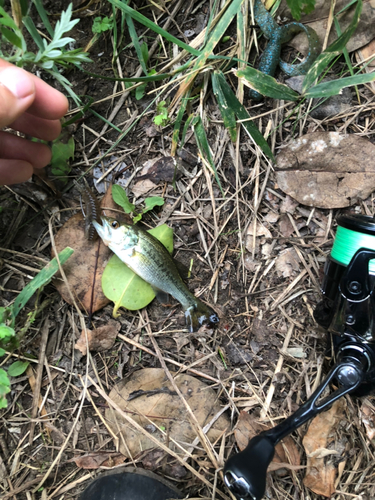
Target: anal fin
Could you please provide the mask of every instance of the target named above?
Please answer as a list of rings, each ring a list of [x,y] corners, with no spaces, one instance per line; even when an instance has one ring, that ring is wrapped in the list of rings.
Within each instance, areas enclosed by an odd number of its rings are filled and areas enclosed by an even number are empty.
[[[170,303],[169,294],[161,290],[154,290],[157,299],[161,304],[165,305]]]

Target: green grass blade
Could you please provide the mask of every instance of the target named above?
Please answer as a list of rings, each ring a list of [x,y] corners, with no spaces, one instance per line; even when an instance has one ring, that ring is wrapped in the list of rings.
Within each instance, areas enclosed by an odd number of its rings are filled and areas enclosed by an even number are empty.
[[[125,17],[129,32],[129,34],[137,54],[139,62],[146,77],[148,73],[146,64],[141,47],[138,36],[136,32],[134,24],[132,19],[129,14],[125,14]]]
[[[232,142],[236,142],[237,138],[237,124],[234,111],[228,104],[220,85],[220,82],[216,72],[213,72],[211,76],[212,82],[213,92],[216,98],[224,124],[228,131]]]
[[[304,79],[302,90],[303,93],[310,88],[328,64],[336,57],[341,54],[341,53],[352,36],[357,27],[362,8],[362,0],[357,0],[357,6],[351,22],[345,31],[318,57],[309,70]]]
[[[39,15],[41,19],[43,24],[47,30],[52,39],[53,38],[54,32],[54,30],[51,25],[46,11],[45,10],[43,4],[41,0],[33,0]]]
[[[248,67],[244,69],[236,71],[236,76],[239,78],[243,78],[250,83],[252,89],[256,90],[263,95],[269,97],[276,99],[282,99],[290,101],[295,101],[299,99],[300,95],[286,85],[278,83],[275,78],[251,67]]]
[[[176,153],[178,148],[179,142],[179,135],[183,117],[184,114],[187,106],[187,104],[189,101],[190,92],[189,91],[185,98],[183,98],[177,114],[177,116],[175,121],[174,126],[172,137],[171,156],[175,156]]]
[[[199,115],[193,119],[192,124],[198,148],[202,157],[207,161],[211,168],[213,172],[216,181],[224,198],[225,196],[217,172],[217,170],[212,157],[206,134],[202,121]]]
[[[221,72],[217,72],[218,79],[219,79],[221,88],[223,92],[229,107],[233,110],[239,120],[249,120],[247,121],[242,121],[242,125],[253,140],[260,148],[266,156],[273,160],[274,160],[273,154],[267,142],[261,133],[252,121],[250,121],[250,116],[247,111],[244,107],[239,101],[229,85],[226,80],[224,76]]]
[[[327,97],[339,94],[341,90],[346,87],[368,83],[375,80],[375,73],[370,73],[368,74],[357,74],[357,75],[326,82],[321,83],[311,88],[305,93],[305,97],[310,98],[314,98]]]
[[[36,291],[43,286],[48,283],[53,276],[59,269],[58,263],[56,257],[48,263],[46,267],[41,270],[26,286],[21,292],[16,299],[13,305],[13,318],[15,319],[20,311]],[[71,247],[67,247],[59,253],[58,256],[61,264],[64,264],[71,255],[72,255],[74,251]]]
[[[133,9],[119,0],[108,0],[119,9],[123,11],[135,20],[139,22],[156,33],[162,36],[170,42],[175,44],[179,46],[179,47],[196,56],[200,56],[201,52],[191,47],[175,37],[160,27],[137,11]]]
[[[202,50],[193,67],[192,72],[181,85],[177,95],[182,95],[188,90],[195,78],[201,69],[205,65],[207,60],[212,54],[217,44],[219,43],[230,24],[240,8],[242,3],[245,0],[233,0],[229,5],[211,32],[206,44]]]
[[[24,25],[27,29],[32,38],[38,47],[39,51],[44,51],[44,47],[43,43],[42,38],[37,30],[37,29],[33,21],[30,17],[31,16],[25,16],[22,21]]]

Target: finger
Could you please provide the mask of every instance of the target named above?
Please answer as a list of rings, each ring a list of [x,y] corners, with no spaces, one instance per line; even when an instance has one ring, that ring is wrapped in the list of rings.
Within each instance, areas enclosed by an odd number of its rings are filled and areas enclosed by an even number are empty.
[[[16,160],[6,159],[4,160],[0,160],[0,186],[5,185],[9,185],[18,183],[23,182],[27,180],[32,176],[33,172],[33,168],[31,164],[26,161],[20,160]]]
[[[69,105],[67,98],[63,94],[46,83],[35,75],[25,72],[31,80],[35,88],[35,98],[28,112],[35,115],[43,118],[52,120],[59,119],[65,115],[68,109]],[[15,68],[12,64],[0,59],[0,74],[6,69]]]
[[[27,72],[19,68],[11,66],[0,71],[0,129],[8,125],[14,121],[24,112],[30,107],[34,100],[36,91],[34,83]]]
[[[22,160],[31,164],[35,168],[42,168],[49,164],[51,160],[51,151],[49,147],[43,144],[30,141],[5,132],[0,132],[0,158],[5,159],[9,159]]]
[[[13,129],[28,135],[34,137],[47,141],[51,141],[57,138],[61,131],[61,124],[59,120],[49,120],[32,115],[27,112],[23,114],[11,124],[9,126]]]

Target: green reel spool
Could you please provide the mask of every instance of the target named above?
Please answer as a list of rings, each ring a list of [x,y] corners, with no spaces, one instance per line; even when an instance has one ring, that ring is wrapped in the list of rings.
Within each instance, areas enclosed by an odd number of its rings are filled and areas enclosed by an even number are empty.
[[[330,256],[336,262],[344,266],[348,266],[354,255],[360,248],[366,248],[375,250],[375,220],[373,217],[361,215],[345,215],[338,218],[338,226],[332,250]],[[369,273],[375,275],[375,259],[370,261],[369,268]]]

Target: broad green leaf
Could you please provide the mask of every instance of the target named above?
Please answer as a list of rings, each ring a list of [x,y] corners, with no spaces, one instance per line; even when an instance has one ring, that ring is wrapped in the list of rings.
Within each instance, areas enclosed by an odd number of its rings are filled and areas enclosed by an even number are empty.
[[[335,57],[339,56],[354,33],[357,27],[362,8],[362,0],[357,0],[357,5],[351,22],[345,31],[317,58],[309,70],[304,79],[302,90],[303,95],[309,87],[310,88],[322,72]]]
[[[5,396],[2,396],[1,394],[2,394],[2,388],[0,385],[0,410],[1,409],[7,408],[7,398],[6,400]],[[7,391],[7,392],[11,392],[9,391],[11,390]]]
[[[51,277],[59,270],[58,263],[56,257],[55,257],[30,281],[17,297],[13,305],[13,318],[15,318],[28,301],[36,291],[50,281]],[[58,254],[58,256],[62,266],[74,252],[73,248],[67,247]]]
[[[18,36],[11,30],[10,30],[7,28],[3,27],[2,29],[1,27],[1,32],[6,39],[13,45],[19,48],[20,49],[22,49],[22,39]]]
[[[117,185],[113,185],[112,188],[112,196],[114,201],[120,206],[124,209],[125,213],[129,214],[130,213],[134,211],[135,207],[135,205],[131,203],[130,202],[127,195],[125,191],[121,186]]]
[[[13,337],[14,337],[15,333],[14,329],[8,326],[4,325],[0,325],[0,342],[1,344],[6,343]]]
[[[341,90],[346,87],[367,83],[375,80],[375,73],[370,73],[368,74],[356,74],[358,75],[343,78],[318,84],[316,86],[312,87],[305,93],[305,97],[310,98],[328,97],[339,94]]]
[[[61,141],[61,137],[53,141],[52,148],[51,170],[53,175],[58,176],[67,176],[72,168],[69,163],[69,159],[74,157],[75,144],[74,143],[74,138],[70,137],[66,143]]]
[[[0,324],[6,323],[6,321],[12,318],[12,312],[11,307],[0,307]]]
[[[26,370],[30,362],[26,361],[16,361],[9,366],[8,371],[8,375],[14,377],[16,377],[22,375]]]
[[[3,348],[0,348],[0,357],[4,356],[6,352]]]
[[[115,255],[109,261],[104,271],[102,278],[102,286],[104,295],[115,303],[113,313],[114,318],[118,316],[117,311],[121,306],[129,310],[137,310],[147,306],[156,296],[150,285],[132,271]],[[155,238],[162,242],[170,253],[173,251],[173,230],[165,224],[149,231]]]
[[[282,99],[290,101],[295,101],[300,99],[300,95],[289,87],[276,81],[276,79],[271,76],[257,70],[251,67],[244,68],[246,69],[239,70],[235,73],[238,78],[243,78],[250,83],[250,87],[265,96],[276,99]]]
[[[163,206],[164,204],[164,199],[163,197],[153,196],[155,197],[150,197],[146,198],[144,202],[146,207],[143,213],[145,213],[152,209],[156,206]]]
[[[229,107],[221,88],[219,80],[216,73],[214,71],[211,76],[212,81],[213,91],[217,101],[224,124],[228,131],[232,142],[236,142],[237,138],[237,125],[234,111]]]
[[[194,132],[197,145],[201,155],[208,163],[214,175],[216,181],[224,198],[225,196],[218,176],[216,166],[212,157],[211,152],[204,127],[200,116],[196,116],[192,121],[192,125]]]
[[[169,41],[173,43],[190,53],[196,56],[200,56],[201,52],[191,47],[175,37],[144,16],[139,12],[133,9],[124,3],[119,0],[108,0],[116,7],[130,16],[135,20],[139,22],[156,33],[162,36]]]
[[[242,120],[248,120],[246,121],[242,121],[242,125],[252,139],[260,148],[266,156],[273,160],[274,158],[273,154],[267,142],[254,123],[250,120],[250,116],[247,111],[237,98],[221,72],[217,72],[221,87],[230,108],[235,112],[237,119]]]
[[[0,388],[2,385],[2,388],[10,387],[10,382],[7,373],[4,369],[0,368]],[[3,392],[4,394],[4,391],[0,391]],[[10,391],[5,391],[8,392]]]

